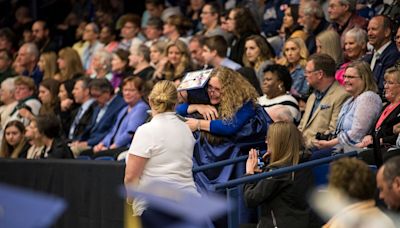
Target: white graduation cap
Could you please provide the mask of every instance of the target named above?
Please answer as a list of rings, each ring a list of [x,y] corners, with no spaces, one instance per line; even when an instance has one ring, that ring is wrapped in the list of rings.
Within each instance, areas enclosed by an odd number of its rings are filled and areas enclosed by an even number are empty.
[[[208,81],[213,70],[214,69],[205,69],[207,70],[202,70],[194,71],[186,73],[183,79],[179,85],[177,89],[178,91],[187,90],[192,90],[196,89],[203,88],[205,87]]]

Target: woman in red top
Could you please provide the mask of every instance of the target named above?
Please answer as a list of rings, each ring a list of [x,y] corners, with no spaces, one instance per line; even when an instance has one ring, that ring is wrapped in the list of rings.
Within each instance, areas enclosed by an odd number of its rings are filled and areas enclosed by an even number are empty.
[[[379,139],[379,146],[382,148],[387,148],[391,146],[396,144],[397,137],[400,132],[400,70],[394,67],[393,67],[386,70],[384,77],[384,86],[385,96],[388,102],[377,121],[373,130],[369,135],[365,136],[361,142],[357,146],[361,147],[365,147],[369,145],[373,144],[373,139],[372,135],[376,134],[376,139]]]

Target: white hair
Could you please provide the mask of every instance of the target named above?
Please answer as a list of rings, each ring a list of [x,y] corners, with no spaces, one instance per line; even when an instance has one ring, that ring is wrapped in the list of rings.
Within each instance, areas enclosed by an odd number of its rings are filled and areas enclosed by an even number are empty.
[[[12,78],[8,78],[4,80],[1,84],[1,88],[3,88],[7,90],[11,93],[14,93],[15,89],[15,77],[10,77]]]
[[[294,120],[294,119],[289,109],[283,105],[273,105],[275,106],[268,107],[266,110],[269,115],[274,122],[293,122]]]

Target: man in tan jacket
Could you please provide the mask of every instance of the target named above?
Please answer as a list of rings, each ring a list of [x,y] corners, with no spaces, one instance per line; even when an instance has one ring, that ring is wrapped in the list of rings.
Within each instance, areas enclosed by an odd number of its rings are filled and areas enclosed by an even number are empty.
[[[319,132],[323,134],[334,133],[336,129],[337,118],[343,103],[346,101],[349,95],[339,83],[335,79],[336,63],[329,55],[323,54],[315,54],[310,56],[305,69],[305,76],[309,86],[314,88],[314,92],[310,96],[307,101],[305,110],[299,126],[300,131],[302,131],[305,138],[306,146],[311,149],[316,147],[313,142],[317,133]]]

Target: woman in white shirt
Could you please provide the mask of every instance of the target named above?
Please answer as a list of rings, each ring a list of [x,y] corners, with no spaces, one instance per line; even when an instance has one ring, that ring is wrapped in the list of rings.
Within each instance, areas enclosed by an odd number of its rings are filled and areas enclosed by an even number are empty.
[[[177,91],[172,81],[160,81],[154,87],[149,97],[149,102],[153,117],[151,121],[139,127],[134,136],[129,152],[125,174],[125,184],[130,185],[135,184],[139,189],[154,181],[160,181],[170,183],[174,185],[179,189],[184,190],[198,195],[194,182],[192,174],[192,159],[195,140],[189,127],[175,115],[174,109],[177,102]],[[134,198],[132,203],[134,215],[141,215],[146,208],[145,202]],[[175,140],[179,139],[179,143]]]

